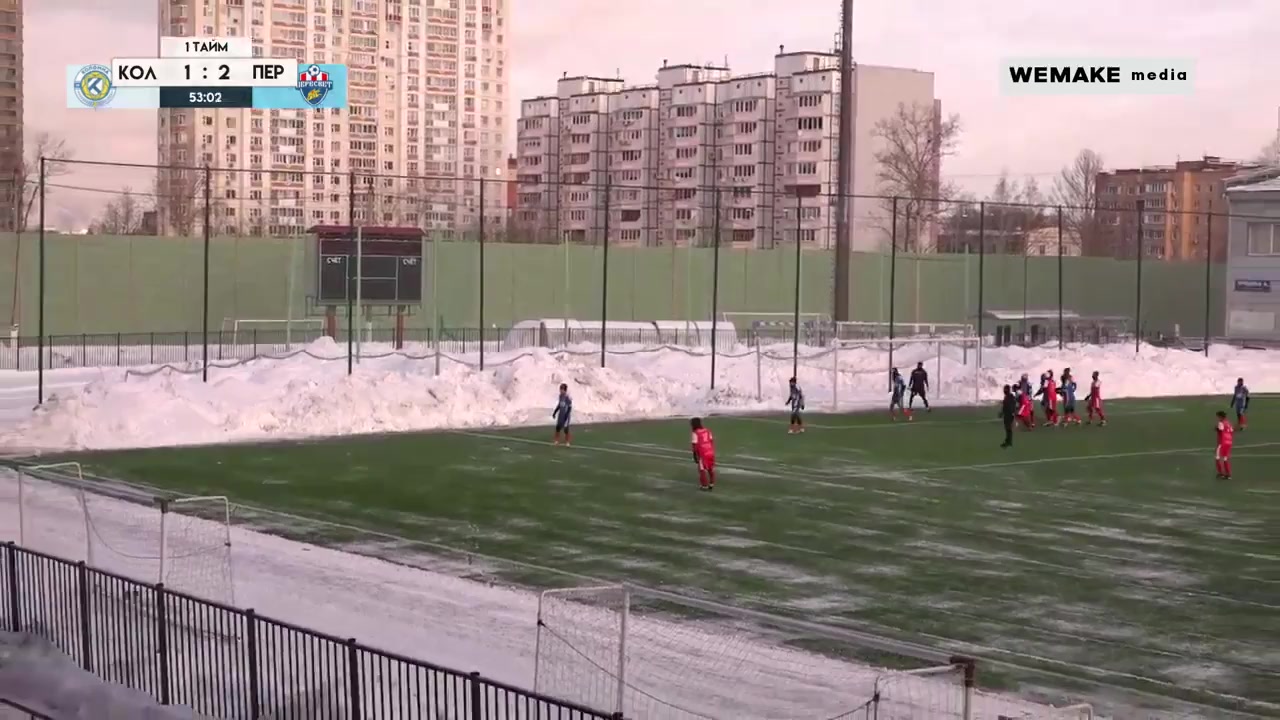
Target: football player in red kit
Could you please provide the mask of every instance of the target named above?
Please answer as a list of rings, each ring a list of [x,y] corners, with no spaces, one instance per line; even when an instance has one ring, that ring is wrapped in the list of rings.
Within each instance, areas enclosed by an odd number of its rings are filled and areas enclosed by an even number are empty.
[[[1018,407],[1017,420],[1023,425],[1025,429],[1030,430],[1034,428],[1034,420],[1032,394],[1025,389],[1018,394]]]
[[[1098,371],[1092,372],[1092,380],[1087,402],[1087,424],[1092,424],[1095,416],[1098,418],[1100,426],[1106,426],[1106,421],[1101,394],[1101,384]]]
[[[1043,399],[1045,414],[1045,419],[1044,426],[1059,426],[1058,407],[1058,387],[1055,379],[1053,370],[1050,370],[1045,373],[1041,390],[1043,394]]]
[[[713,491],[715,484],[715,459],[714,438],[710,430],[704,426],[701,418],[692,418],[690,422],[692,431],[691,444],[692,453],[699,470],[699,477],[700,491]]]
[[[1231,480],[1231,468],[1230,457],[1233,444],[1233,438],[1234,428],[1228,420],[1226,412],[1221,411],[1217,413],[1217,445],[1215,455],[1215,460],[1218,479]]]

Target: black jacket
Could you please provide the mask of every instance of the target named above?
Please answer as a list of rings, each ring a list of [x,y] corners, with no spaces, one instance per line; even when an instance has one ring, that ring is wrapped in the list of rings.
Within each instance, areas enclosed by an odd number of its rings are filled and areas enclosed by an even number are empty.
[[[1006,393],[1003,398],[1001,410],[1001,417],[1006,421],[1012,421],[1016,417],[1018,401],[1015,395],[1011,393]]]

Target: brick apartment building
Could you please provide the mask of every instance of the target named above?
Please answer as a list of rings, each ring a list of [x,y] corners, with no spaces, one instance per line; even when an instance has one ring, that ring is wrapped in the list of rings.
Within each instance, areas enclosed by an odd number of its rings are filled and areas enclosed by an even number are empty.
[[[15,228],[19,206],[19,183],[24,151],[23,122],[23,0],[0,0],[0,230],[10,231]]]
[[[1084,255],[1130,258],[1136,256],[1137,200],[1144,201],[1142,228],[1144,257],[1171,260],[1203,259],[1208,248],[1212,247],[1212,259],[1219,262],[1226,258],[1228,223],[1224,216],[1227,211],[1224,183],[1230,177],[1242,171],[1259,167],[1255,164],[1227,161],[1215,156],[1205,156],[1199,160],[1179,161],[1174,165],[1115,170],[1098,174],[1095,180],[1096,195],[1100,213],[1100,229],[1083,237]],[[1210,220],[1209,212],[1218,214]]]

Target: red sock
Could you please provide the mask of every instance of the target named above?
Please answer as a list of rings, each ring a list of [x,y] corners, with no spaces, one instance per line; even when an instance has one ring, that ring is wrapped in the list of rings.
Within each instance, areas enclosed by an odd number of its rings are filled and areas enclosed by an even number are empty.
[[[701,487],[708,487],[708,482],[707,471],[699,468],[699,483]]]
[[[1217,474],[1221,475],[1225,474],[1223,467],[1223,462],[1220,460],[1215,460],[1215,469]]]
[[[1247,425],[1247,420],[1246,416],[1242,414],[1239,419],[1239,426],[1244,429]]]
[[[707,471],[708,477],[708,486],[714,486],[715,482],[715,475],[714,470]]]
[[[1223,464],[1223,474],[1227,476],[1231,476],[1231,468],[1230,459],[1223,461],[1222,466]]]

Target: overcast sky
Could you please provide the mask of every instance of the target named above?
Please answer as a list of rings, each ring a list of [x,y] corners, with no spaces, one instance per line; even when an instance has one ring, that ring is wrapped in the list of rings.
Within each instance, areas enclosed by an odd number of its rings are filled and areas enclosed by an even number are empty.
[[[1034,175],[1046,187],[1055,172],[1085,146],[1099,151],[1110,167],[1161,164],[1208,154],[1248,159],[1275,136],[1280,93],[1280,53],[1275,53],[1275,28],[1280,27],[1280,0],[855,0],[854,60],[933,71],[945,112],[959,114],[964,130],[957,155],[947,160],[942,172],[972,192],[984,195],[1003,170],[1014,176]],[[829,50],[838,27],[840,3],[832,0],[512,0],[512,100],[553,92],[561,73],[620,76],[632,83],[648,83],[664,59],[677,63],[728,62],[735,72],[768,72],[778,48]],[[156,54],[157,0],[26,0],[26,127],[29,138],[44,130],[65,138],[80,159],[155,162],[155,114],[147,111],[66,109],[63,85],[66,65]],[[1002,59],[1016,56],[1180,57],[1194,59],[1198,76],[1194,93],[1187,96],[1092,96],[1006,97],[999,88]],[[57,182],[104,189],[147,188],[150,177],[142,172],[81,168]],[[104,193],[60,191],[51,219],[65,221],[90,213],[105,201]]]

